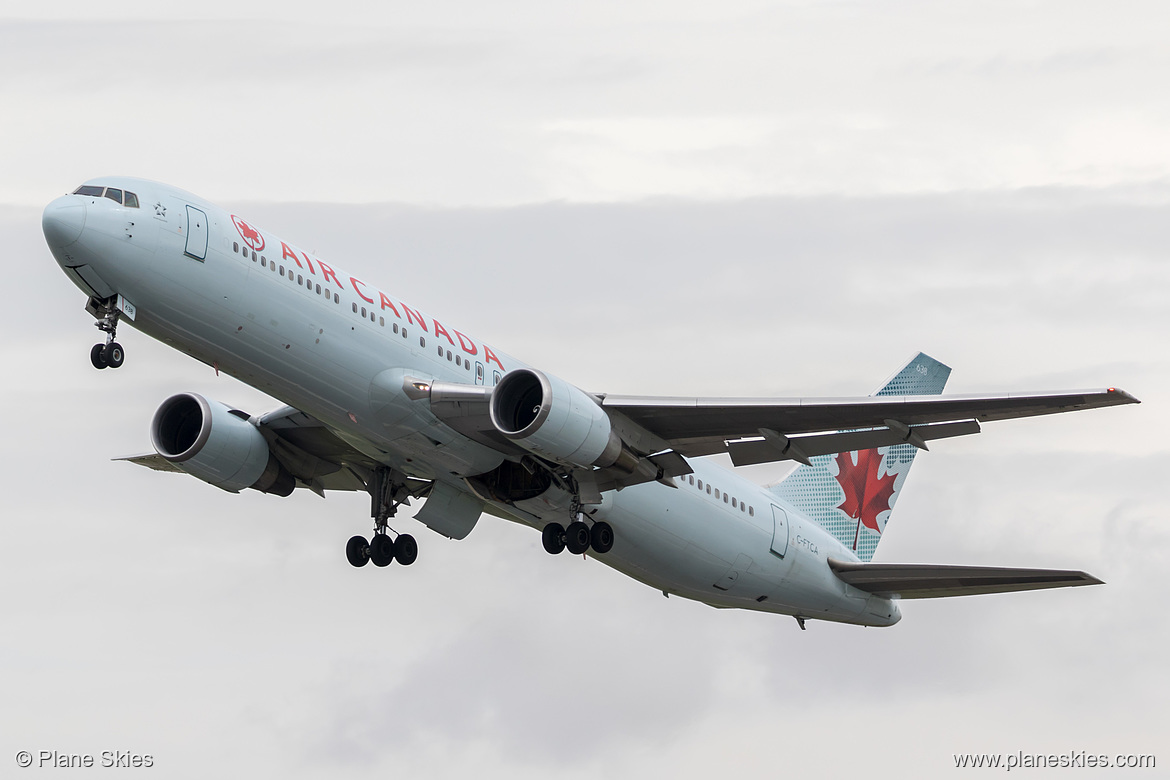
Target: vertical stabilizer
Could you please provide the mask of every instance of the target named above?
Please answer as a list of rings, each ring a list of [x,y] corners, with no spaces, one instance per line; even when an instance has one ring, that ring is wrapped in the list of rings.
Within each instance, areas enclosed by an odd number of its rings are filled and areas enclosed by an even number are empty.
[[[822,526],[865,562],[871,561],[918,450],[911,443],[892,446],[813,457],[810,465],[802,465],[770,488],[773,493]],[[936,395],[942,392],[950,373],[950,368],[923,353],[919,353],[881,387],[874,395]]]

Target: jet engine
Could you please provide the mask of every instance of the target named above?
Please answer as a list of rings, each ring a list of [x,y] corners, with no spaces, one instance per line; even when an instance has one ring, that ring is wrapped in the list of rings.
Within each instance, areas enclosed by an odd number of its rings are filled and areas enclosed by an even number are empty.
[[[491,391],[490,416],[493,426],[503,435],[522,447],[542,457],[565,464],[583,468],[594,466],[606,467],[615,464],[623,453],[622,441],[612,430],[610,419],[598,402],[579,389],[556,377],[531,369],[516,369],[507,373]]]
[[[156,451],[164,458],[186,473],[230,492],[248,488],[283,496],[291,494],[295,487],[295,479],[272,454],[263,435],[244,413],[194,393],[182,393],[168,398],[156,411],[151,424],[151,438]]]

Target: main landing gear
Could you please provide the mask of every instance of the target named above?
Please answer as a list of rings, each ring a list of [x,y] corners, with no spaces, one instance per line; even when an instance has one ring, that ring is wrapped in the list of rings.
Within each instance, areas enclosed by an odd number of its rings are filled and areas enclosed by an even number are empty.
[[[396,534],[396,538],[391,538],[388,519],[394,516],[398,505],[408,505],[409,493],[404,482],[395,481],[392,469],[379,467],[367,486],[371,494],[372,502],[371,515],[375,521],[374,536],[368,540],[362,536],[353,536],[346,544],[346,558],[353,567],[361,567],[370,562],[379,567],[386,567],[396,560],[404,566],[414,563],[418,554],[418,547],[414,537],[408,534]]]
[[[581,521],[580,505],[575,499],[570,512],[572,520],[567,527],[555,522],[548,523],[542,531],[542,544],[547,553],[556,555],[566,550],[575,555],[583,554],[592,549],[595,553],[604,554],[612,549],[614,542],[614,533],[612,527],[606,521],[595,521],[591,527]]]
[[[106,334],[105,343],[95,344],[91,350],[90,357],[92,365],[97,369],[118,368],[123,364],[125,357],[124,349],[116,340],[116,331],[120,312],[116,307],[116,299],[110,298],[97,304],[97,321],[94,325]]]

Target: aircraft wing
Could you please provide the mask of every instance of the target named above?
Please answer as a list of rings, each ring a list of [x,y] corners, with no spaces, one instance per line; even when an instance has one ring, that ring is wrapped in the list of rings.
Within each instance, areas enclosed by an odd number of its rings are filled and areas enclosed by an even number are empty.
[[[1030,394],[948,396],[870,396],[851,398],[689,398],[606,395],[601,402],[604,408],[623,417],[669,444],[676,452],[690,457],[729,452],[737,465],[789,459],[803,460],[816,455],[904,443],[910,443],[925,449],[926,440],[979,432],[979,422],[1034,416],[1140,402],[1135,397],[1117,388]]]
[[[839,579],[861,590],[888,598],[912,599],[945,597],[1103,584],[1101,580],[1081,571],[945,565],[865,563],[841,561],[829,557],[828,564]]]

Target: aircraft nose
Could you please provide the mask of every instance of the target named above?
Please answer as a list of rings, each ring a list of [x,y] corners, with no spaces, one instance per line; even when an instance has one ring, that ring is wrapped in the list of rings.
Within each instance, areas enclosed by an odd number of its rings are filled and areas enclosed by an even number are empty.
[[[47,243],[54,248],[64,248],[75,242],[80,236],[86,220],[86,207],[84,199],[67,195],[56,199],[46,206],[42,218],[42,228]]]

